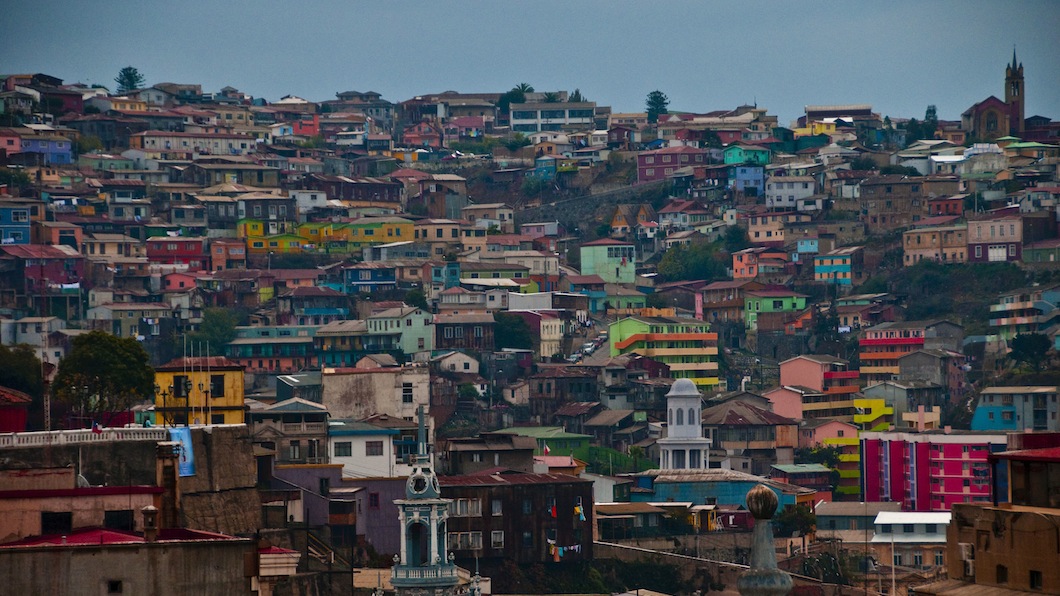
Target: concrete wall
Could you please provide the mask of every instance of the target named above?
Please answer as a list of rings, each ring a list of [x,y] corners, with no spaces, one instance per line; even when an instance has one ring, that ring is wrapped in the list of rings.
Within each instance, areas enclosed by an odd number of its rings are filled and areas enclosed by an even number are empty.
[[[249,578],[244,577],[244,556],[256,552],[252,540],[235,540],[74,546],[9,549],[0,549],[0,584],[6,594],[64,594],[68,596],[97,596],[108,593],[108,581],[120,581],[122,594],[180,595],[185,594],[251,594]]]
[[[322,381],[322,401],[332,417],[361,419],[374,414],[381,413],[402,418],[415,417],[417,406],[422,405],[429,411],[429,373],[426,367],[396,368],[351,371],[343,369],[332,372],[325,370]],[[413,383],[413,403],[402,403],[402,383]]]
[[[182,522],[189,528],[230,534],[253,533],[261,526],[261,507],[256,488],[256,466],[247,427],[243,425],[194,428],[191,432],[197,475],[180,478],[181,501],[183,509]],[[125,440],[20,448],[0,449],[0,468],[71,468],[84,476],[92,486],[156,486],[156,440]]]

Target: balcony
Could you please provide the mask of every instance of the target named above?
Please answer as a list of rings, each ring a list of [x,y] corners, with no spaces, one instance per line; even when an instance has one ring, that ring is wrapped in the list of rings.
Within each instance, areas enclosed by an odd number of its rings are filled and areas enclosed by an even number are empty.
[[[860,373],[864,375],[875,374],[890,374],[897,375],[900,371],[898,366],[861,366]]]
[[[921,337],[911,337],[907,338],[890,338],[868,339],[859,339],[859,346],[877,346],[900,345],[922,345],[925,343],[925,339]]]
[[[439,565],[427,567],[414,567],[397,565],[392,568],[392,584],[397,587],[410,586],[440,586],[455,585],[458,580],[458,568],[454,565]]]
[[[312,422],[290,423],[283,422],[282,425],[282,429],[284,433],[308,433],[323,434],[326,429],[326,424],[323,422]]]

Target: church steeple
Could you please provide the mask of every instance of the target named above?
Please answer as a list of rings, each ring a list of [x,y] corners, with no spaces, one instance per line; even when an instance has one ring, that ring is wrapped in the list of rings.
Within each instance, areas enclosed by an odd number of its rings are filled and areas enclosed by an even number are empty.
[[[418,410],[419,425],[417,454],[412,457],[412,471],[406,483],[406,498],[394,501],[398,505],[401,531],[399,555],[395,555],[395,564],[392,570],[392,582],[399,596],[452,596],[459,580],[452,553],[448,549],[447,522],[450,500],[441,498],[438,481],[432,467],[429,452],[424,411],[422,405]]]
[[[1024,130],[1024,111],[1025,101],[1024,76],[1022,64],[1018,62],[1016,51],[1014,46],[1012,63],[1006,67],[1005,80],[1005,102],[1008,106],[1009,126],[1008,134],[1017,136],[1021,136]]]

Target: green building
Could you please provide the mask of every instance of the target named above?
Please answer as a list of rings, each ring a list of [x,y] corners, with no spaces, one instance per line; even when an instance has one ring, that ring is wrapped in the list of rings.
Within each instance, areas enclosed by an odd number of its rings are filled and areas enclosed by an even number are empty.
[[[549,455],[571,455],[578,449],[587,448],[590,444],[591,436],[582,434],[566,432],[563,427],[513,427],[496,431],[497,433],[528,437],[534,438],[537,442],[536,455],[544,455],[546,445]]]
[[[628,284],[633,284],[636,278],[635,249],[634,244],[607,238],[586,243],[580,246],[581,270],[582,275],[597,275],[607,283]]]
[[[744,318],[747,329],[756,330],[759,313],[795,313],[804,311],[806,307],[806,300],[807,296],[787,290],[759,290],[745,292],[744,303],[745,314]]]
[[[660,317],[630,316],[610,324],[608,331],[611,357],[627,354],[636,354],[650,358],[669,367],[670,377],[675,379],[684,378],[692,380],[702,391],[716,391],[719,385],[717,334],[709,331],[709,324],[698,319],[683,317]]]

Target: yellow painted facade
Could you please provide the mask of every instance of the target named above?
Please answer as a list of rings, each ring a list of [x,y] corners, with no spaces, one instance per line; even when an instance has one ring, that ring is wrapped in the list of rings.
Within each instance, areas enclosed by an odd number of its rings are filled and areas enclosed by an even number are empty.
[[[215,424],[241,424],[245,422],[245,391],[243,367],[222,357],[180,358],[157,368],[155,375],[156,392],[155,401],[155,424],[159,426],[171,426]]]

